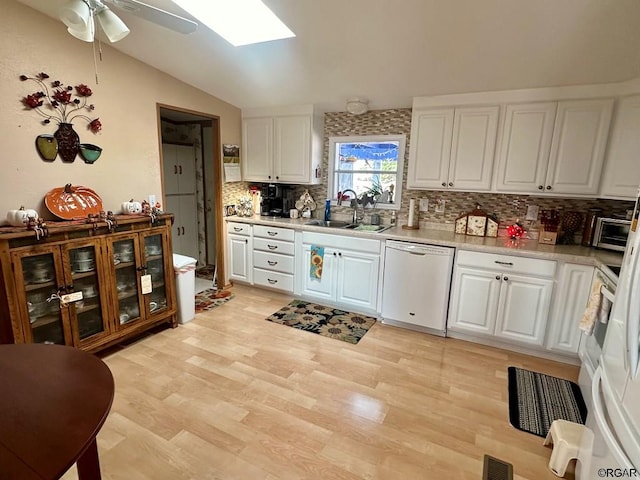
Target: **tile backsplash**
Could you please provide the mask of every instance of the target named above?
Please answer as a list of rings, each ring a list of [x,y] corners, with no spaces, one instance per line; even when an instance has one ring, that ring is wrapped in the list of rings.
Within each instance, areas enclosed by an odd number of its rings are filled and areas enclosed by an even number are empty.
[[[453,228],[453,223],[460,213],[471,211],[478,204],[488,213],[495,213],[501,223],[514,223],[517,219],[524,220],[528,205],[537,205],[541,210],[554,208],[563,211],[575,211],[585,214],[592,208],[600,208],[607,215],[624,215],[627,210],[633,208],[633,202],[612,200],[564,198],[507,194],[412,190],[406,188],[411,125],[411,108],[370,111],[362,115],[353,115],[346,112],[333,112],[325,114],[323,158],[322,162],[323,178],[321,184],[312,186],[300,185],[296,187],[296,196],[300,196],[306,188],[318,204],[322,205],[327,197],[327,187],[329,137],[341,136],[392,134],[405,134],[407,138],[407,146],[405,154],[401,208],[398,214],[398,224],[406,223],[410,199],[428,198],[429,204],[429,212],[420,212],[420,223],[438,224],[443,228]],[[236,203],[238,197],[246,193],[249,184],[244,182],[224,183],[224,203]],[[388,223],[391,215],[391,210],[373,209],[367,207],[365,221],[372,212],[381,216],[383,223]],[[332,207],[332,214],[348,216],[350,211],[349,207]],[[444,202],[444,213],[435,213],[435,204]],[[315,213],[320,218],[323,214],[319,208]]]

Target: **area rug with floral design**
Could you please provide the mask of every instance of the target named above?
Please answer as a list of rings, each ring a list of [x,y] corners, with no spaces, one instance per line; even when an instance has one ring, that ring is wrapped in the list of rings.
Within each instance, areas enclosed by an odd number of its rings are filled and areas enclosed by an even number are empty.
[[[360,340],[375,323],[375,318],[322,305],[293,299],[289,304],[265,319],[273,322],[351,343],[357,344]]]
[[[196,313],[210,310],[223,304],[235,297],[229,290],[217,290],[213,288],[209,288],[195,295],[195,309]]]
[[[195,273],[196,277],[202,278],[210,280],[213,280],[214,275],[215,271],[215,266],[213,265],[206,265],[197,268]]]

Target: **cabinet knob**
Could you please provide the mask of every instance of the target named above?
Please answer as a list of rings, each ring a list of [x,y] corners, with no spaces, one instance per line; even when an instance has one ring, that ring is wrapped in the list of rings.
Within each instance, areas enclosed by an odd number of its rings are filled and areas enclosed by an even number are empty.
[[[500,280],[501,279],[500,275],[496,275],[496,278],[495,276],[496,280]]]
[[[179,174],[182,175],[182,167],[180,164],[179,169]]]
[[[546,188],[547,190],[551,190],[553,188],[549,185],[547,185]]]
[[[276,176],[277,181],[279,178],[279,176]]]
[[[538,188],[539,190],[543,190],[544,189],[543,185],[539,185]]]
[[[174,165],[174,174],[178,175],[176,174],[178,174],[178,169],[177,165]]]
[[[333,252],[333,256],[337,256],[336,252]]]
[[[503,278],[504,281],[508,281],[509,279],[509,277],[505,276]]]
[[[246,239],[244,240],[246,244],[248,243],[248,239]]]
[[[442,185],[444,187],[448,186],[447,185],[446,182],[443,182]]]
[[[272,176],[268,175],[268,179],[271,179],[271,177]]]
[[[449,184],[449,187],[453,187],[454,183],[453,185],[453,182],[449,182],[448,186]]]
[[[337,254],[339,255],[337,256],[340,256],[341,258],[342,254],[341,252]]]

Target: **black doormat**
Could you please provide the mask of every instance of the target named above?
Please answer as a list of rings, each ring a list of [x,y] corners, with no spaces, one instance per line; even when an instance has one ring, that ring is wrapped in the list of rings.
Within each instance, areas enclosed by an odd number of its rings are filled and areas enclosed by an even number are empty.
[[[557,419],[562,419],[577,423],[585,424],[587,409],[578,385],[573,382],[563,379],[514,367],[508,367],[509,421],[515,428],[545,438],[552,422]]]

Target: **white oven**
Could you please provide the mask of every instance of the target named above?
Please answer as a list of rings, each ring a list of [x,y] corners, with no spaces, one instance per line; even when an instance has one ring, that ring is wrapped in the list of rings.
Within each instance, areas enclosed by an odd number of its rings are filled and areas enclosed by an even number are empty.
[[[593,335],[582,334],[579,350],[579,354],[581,361],[581,366],[579,378],[579,384],[589,410],[592,404],[591,393],[591,386],[594,373],[599,363],[603,345],[605,340],[609,318],[615,294],[619,270],[619,267],[613,266],[603,266],[596,269],[593,278],[592,285],[599,279],[603,283],[600,290],[602,297],[600,310],[594,326]]]

